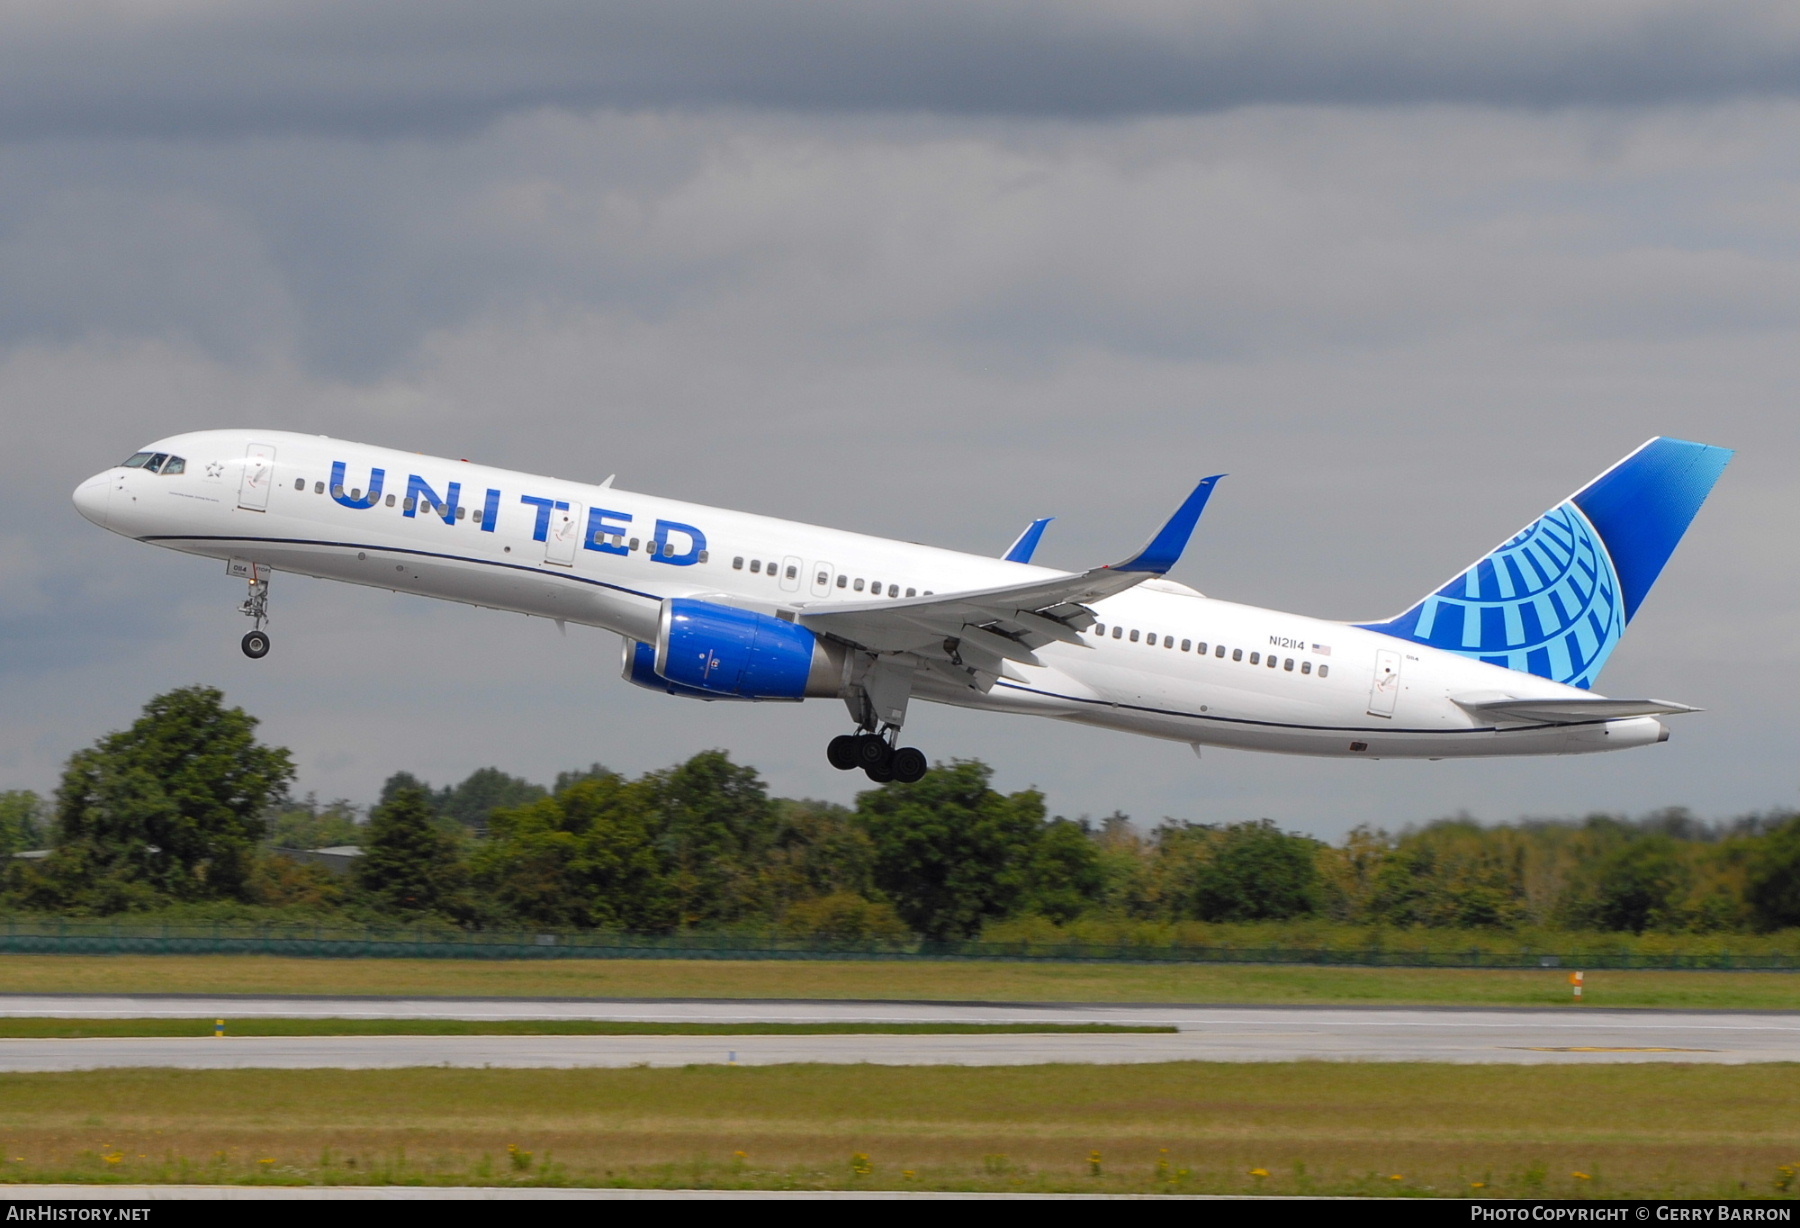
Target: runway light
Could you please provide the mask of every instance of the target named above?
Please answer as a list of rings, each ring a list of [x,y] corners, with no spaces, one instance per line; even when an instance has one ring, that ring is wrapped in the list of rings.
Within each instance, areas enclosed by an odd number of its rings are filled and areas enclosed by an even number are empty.
[[[216,1019],[214,1027],[214,1036],[222,1038],[225,1034],[225,1021],[222,1019]]]
[[[1584,973],[1580,971],[1570,973],[1569,980],[1572,987],[1574,1001],[1578,1003],[1583,1000],[1583,985]]]

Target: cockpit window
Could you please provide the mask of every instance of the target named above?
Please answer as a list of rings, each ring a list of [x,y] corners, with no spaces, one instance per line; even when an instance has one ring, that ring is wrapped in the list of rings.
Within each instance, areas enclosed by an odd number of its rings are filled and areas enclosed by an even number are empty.
[[[160,453],[155,453],[143,467],[150,472],[160,472],[162,465],[168,458],[168,454]]]
[[[172,455],[163,465],[160,472],[165,476],[181,474],[185,473],[185,459]]]
[[[141,468],[153,457],[153,453],[145,451],[136,453],[122,463],[122,467],[131,468]]]

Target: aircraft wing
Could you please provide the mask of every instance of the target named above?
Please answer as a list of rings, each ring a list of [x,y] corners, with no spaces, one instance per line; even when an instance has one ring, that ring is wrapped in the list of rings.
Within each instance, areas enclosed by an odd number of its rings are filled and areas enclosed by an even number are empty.
[[[810,629],[876,653],[907,653],[997,675],[1003,672],[1005,661],[1039,664],[1033,650],[1056,640],[1080,645],[1079,633],[1096,620],[1086,605],[1166,573],[1180,557],[1220,475],[1202,480],[1172,517],[1140,551],[1120,563],[1009,586],[904,599],[831,604],[796,614],[797,621]]]
[[[1646,716],[1688,713],[1702,710],[1688,705],[1655,699],[1617,699],[1601,697],[1577,697],[1536,699],[1498,698],[1481,695],[1452,698],[1458,705],[1477,717],[1499,721],[1563,724]]]

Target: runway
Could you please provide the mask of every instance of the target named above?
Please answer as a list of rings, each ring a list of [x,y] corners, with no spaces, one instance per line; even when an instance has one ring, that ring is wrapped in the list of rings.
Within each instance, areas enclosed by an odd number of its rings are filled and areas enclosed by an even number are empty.
[[[678,1066],[696,1064],[872,1063],[898,1065],[998,1065],[1204,1061],[1342,1060],[1557,1064],[1669,1061],[1734,1063],[1800,1061],[1800,1012],[1603,1011],[1586,1008],[1484,1010],[1385,1008],[842,1001],[213,997],[160,995],[0,995],[0,1016],[226,1018],[277,1017],[499,1020],[548,1019],[714,1023],[1105,1023],[1174,1026],[1175,1033],[1112,1034],[623,1036],[362,1036],[55,1039],[0,1039],[0,1071],[45,1071],[134,1066],[197,1068],[367,1068],[417,1066],[576,1067]]]

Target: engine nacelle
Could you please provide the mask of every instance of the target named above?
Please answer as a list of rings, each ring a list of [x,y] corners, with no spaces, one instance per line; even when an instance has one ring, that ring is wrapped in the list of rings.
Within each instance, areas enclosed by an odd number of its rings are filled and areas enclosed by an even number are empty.
[[[677,598],[663,601],[656,644],[626,643],[623,677],[637,685],[694,698],[776,701],[798,701],[807,697],[837,697],[843,686],[843,651],[802,626],[772,616],[705,601]]]

